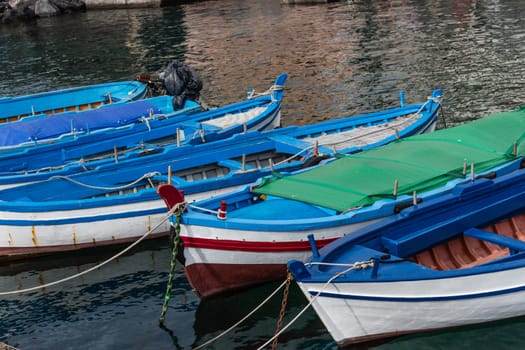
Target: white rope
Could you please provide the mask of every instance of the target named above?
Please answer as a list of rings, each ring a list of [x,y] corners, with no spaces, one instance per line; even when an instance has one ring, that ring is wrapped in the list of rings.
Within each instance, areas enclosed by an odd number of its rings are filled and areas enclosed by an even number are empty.
[[[283,85],[277,85],[275,84],[270,87],[270,88],[263,92],[259,93],[255,93],[255,90],[252,90],[250,94],[248,95],[248,99],[250,99],[254,97],[258,97],[268,95],[273,94],[274,91],[281,91],[285,88],[284,87]]]
[[[178,210],[179,206],[178,204],[173,207],[161,221],[155,226],[134,242],[124,249],[112,257],[86,270],[76,274],[56,281],[33,287],[20,290],[4,292],[0,292],[0,296],[9,295],[28,292],[49,287],[55,285],[62,283],[81,276],[93,271],[105,265],[121,256],[130,250],[137,245],[142,241],[165,222],[174,212]]]
[[[303,153],[312,149],[316,146],[312,145],[305,148],[283,160],[279,162],[274,164],[274,166],[278,166],[289,162]],[[257,167],[253,168],[248,168],[243,170],[241,169],[236,171],[235,173],[239,174],[257,171],[261,169],[261,167]]]
[[[423,104],[417,112],[418,113],[420,113],[430,101],[432,101],[438,104],[440,104],[443,99],[443,96],[437,96],[435,97],[427,97],[427,101]]]
[[[279,290],[285,286],[286,282],[285,280],[284,282],[261,303],[253,310],[249,313],[243,318],[242,319],[220,334],[204,343],[194,348],[193,349],[193,350],[197,350],[204,347],[217,340],[228,333],[247,319],[270,300]]]
[[[278,332],[270,339],[257,349],[258,350],[262,349],[269,344],[278,337],[288,328],[306,311],[328,286],[334,280],[344,274],[354,269],[360,269],[365,268],[362,266],[372,266],[373,261],[367,261],[363,262],[357,262],[353,264],[348,268],[336,274],[329,279],[323,286],[320,291],[319,291],[311,298],[309,302],[293,319]]]
[[[212,210],[207,208],[196,206],[191,204],[187,206],[191,207],[190,208],[214,214],[218,214],[218,211]]]
[[[322,266],[335,266],[348,267],[352,267],[356,269],[361,269],[369,267],[373,266],[372,265],[372,261],[368,260],[370,261],[357,262],[350,264],[335,263],[317,262],[310,262],[304,265],[307,266],[311,266],[315,265]]]
[[[82,183],[71,178],[66,176],[54,176],[49,179],[63,179],[70,182],[80,186],[86,187],[87,188],[105,190],[115,190],[124,189],[132,186],[136,184],[144,179],[149,179],[157,175],[162,175],[158,172],[151,172],[143,175],[138,179],[128,184],[121,186],[110,187],[94,186],[83,183]]]
[[[68,166],[77,164],[81,166],[84,170],[88,170],[85,165],[84,159],[80,159],[80,160],[60,165],[54,166],[50,166],[37,169],[32,169],[24,170],[9,172],[0,172],[0,176],[24,175],[35,174],[47,172],[51,172],[53,171],[62,169]]]
[[[140,121],[145,122],[149,132],[150,130],[151,132],[151,127],[149,122],[149,118],[142,117],[140,120]]]
[[[203,133],[205,132],[204,129],[197,129],[199,130],[195,131],[191,137],[191,139],[196,139],[198,135],[200,139],[201,138],[202,138]]]
[[[303,153],[312,149],[315,148],[315,145],[311,145],[301,150],[295,154],[273,165],[276,166],[281,165],[281,164],[289,162],[289,161]]]
[[[59,165],[46,167],[35,169],[24,170],[9,172],[0,172],[1,176],[7,175],[30,174],[34,173],[49,172],[62,169],[72,165],[81,165],[85,170],[89,170],[86,165],[89,162],[97,161],[98,160],[109,159],[115,157],[113,152],[106,155],[102,155],[94,157],[83,158]],[[142,149],[146,146],[149,146],[150,144],[143,143],[142,145],[130,148],[125,149],[117,152],[117,155],[121,155],[130,152],[140,149]]]

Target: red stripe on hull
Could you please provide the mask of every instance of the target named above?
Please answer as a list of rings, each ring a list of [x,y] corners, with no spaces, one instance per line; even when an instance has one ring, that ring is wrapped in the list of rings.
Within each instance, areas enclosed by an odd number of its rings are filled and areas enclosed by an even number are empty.
[[[285,279],[287,270],[286,265],[280,264],[267,264],[263,265],[249,264],[245,265],[225,264],[193,264],[185,268],[185,273],[188,280],[199,296],[203,298],[224,294],[256,285],[281,279]]]
[[[288,252],[312,250],[308,241],[290,241],[286,242],[252,241],[225,240],[223,239],[210,239],[181,236],[183,242],[185,247],[231,251],[262,252]],[[316,240],[317,247],[320,248],[335,240],[336,238],[330,239]]]
[[[243,263],[230,264],[226,263],[194,263],[185,267],[185,273],[189,282],[198,295],[204,298],[236,291],[267,282],[277,281],[286,277],[287,268],[285,264],[269,264],[265,263],[253,264],[250,260]],[[184,249],[193,248],[207,249],[223,251],[240,252],[272,253],[293,252],[299,253],[312,250],[308,241],[276,242],[255,242],[231,240],[204,239],[184,236],[182,238]],[[316,241],[316,246],[320,248],[335,240],[335,238]]]

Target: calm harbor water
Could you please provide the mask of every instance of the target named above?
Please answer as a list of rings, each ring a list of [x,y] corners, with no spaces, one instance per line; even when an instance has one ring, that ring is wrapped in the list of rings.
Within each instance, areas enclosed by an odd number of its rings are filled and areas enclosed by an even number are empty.
[[[197,70],[204,81],[203,98],[211,107],[244,99],[247,87],[253,87],[259,92],[266,90],[280,72],[288,73],[282,117],[283,125],[302,124],[396,106],[400,91],[405,92],[407,103],[419,102],[437,88],[444,90],[445,127],[524,105],[525,47],[525,2],[518,0],[449,0],[341,1],[336,3],[302,6],[281,5],[279,0],[223,0],[201,2],[160,9],[106,10],[39,20],[33,23],[0,26],[0,97],[93,83],[133,79],[136,74],[157,71],[173,59],[182,60]],[[0,341],[24,349],[191,349],[219,334],[260,304],[280,283],[269,284],[234,295],[201,302],[191,290],[179,265],[174,282],[174,289],[164,328],[157,327],[168,275],[170,254],[165,239],[140,245],[139,249],[83,277],[39,291],[0,298]],[[519,349],[525,341],[525,318],[490,325],[404,337],[372,348],[380,349]],[[27,262],[0,265],[0,292],[23,289],[63,278],[84,270],[113,255],[118,250],[106,249],[102,251],[57,256]],[[273,335],[281,302],[280,294],[240,326],[207,348],[212,349],[256,349]],[[280,337],[279,349],[336,349],[335,345],[314,312],[309,310]],[[299,290],[292,284],[285,324],[307,304]]]

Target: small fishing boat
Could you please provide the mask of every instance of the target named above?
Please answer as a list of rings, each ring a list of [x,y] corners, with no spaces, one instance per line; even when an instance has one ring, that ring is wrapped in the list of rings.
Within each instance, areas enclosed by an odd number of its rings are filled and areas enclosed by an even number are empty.
[[[305,264],[300,261],[292,261],[287,265],[301,289],[339,346],[386,339],[405,334],[488,322],[525,315],[525,306],[522,301],[525,296],[525,171],[521,168],[504,175],[477,179],[456,185],[450,192],[402,210],[398,214],[359,230],[318,250],[311,237],[313,258]],[[521,167],[525,164],[520,158]]]
[[[97,108],[106,105],[131,101],[141,99],[147,94],[148,85],[137,81],[121,81],[94,85],[90,85],[52,91],[28,95],[12,97],[4,97],[0,98],[0,123],[12,122],[27,117],[33,117],[39,115],[54,115],[66,112],[78,112]]]
[[[39,145],[54,143],[68,142],[75,139],[79,136],[100,130],[104,130],[132,124],[141,121],[145,118],[161,114],[168,116],[180,110],[173,110],[170,96],[161,96],[129,102],[125,104],[114,104],[101,108],[80,112],[68,112],[55,115],[39,115],[32,117],[27,117],[19,121],[0,124],[0,154],[10,153]],[[194,102],[189,108],[193,111],[198,104]],[[184,112],[188,110],[183,108]]]
[[[216,200],[219,196],[199,203],[197,208],[190,207],[183,215],[183,228],[181,232],[186,274],[190,282],[199,295],[208,296],[278,278],[284,273],[284,259],[296,250],[296,244],[293,240],[293,234],[282,242],[277,233],[266,230],[266,223],[260,221],[257,228],[265,238],[259,237],[259,233],[245,235],[237,230],[236,226],[230,227],[225,231],[215,226],[210,226],[202,220],[220,221],[219,225],[229,226],[229,222],[244,221],[240,216],[235,218],[229,215],[225,220],[219,219],[214,215],[221,206]],[[316,136],[315,142],[337,152],[337,157],[347,154],[352,154],[375,148],[390,142],[397,142],[399,138],[433,130],[440,107],[441,91],[435,90],[427,102],[340,120],[333,120],[304,128],[315,128],[312,136]],[[236,202],[238,192],[219,197],[229,206],[232,202],[239,210],[250,202],[250,196],[245,197],[242,191],[243,201]],[[275,220],[294,215],[295,208],[283,206],[276,210],[281,212],[274,215]],[[268,270],[266,264],[276,257],[280,273],[275,276],[275,265]],[[396,124],[409,116],[416,117],[417,121],[406,125]],[[238,271],[226,271],[230,267],[238,267],[237,262],[244,267]],[[209,240],[211,231],[219,233],[213,242]],[[322,131],[329,124],[334,132]],[[256,226],[248,226],[242,230],[253,231]],[[346,121],[348,126],[340,128],[341,121]],[[201,217],[203,207],[207,214]],[[275,169],[273,173],[278,174],[280,169]],[[257,260],[261,265],[252,263]],[[323,162],[332,162],[335,158]],[[197,217],[198,223],[192,220]],[[245,268],[251,271],[244,273]]]
[[[292,259],[303,260],[311,256],[307,236],[314,233],[317,246],[321,247],[336,239],[352,233],[362,227],[394,214],[402,208],[452,189],[456,184],[488,172],[508,172],[516,167],[512,160],[523,154],[522,138],[525,131],[525,108],[482,118],[467,124],[401,139],[383,146],[343,157],[319,166],[292,174],[275,174],[239,190],[196,203],[182,214],[180,236],[184,246],[185,270],[191,284],[201,296],[205,297],[283,278],[286,273],[286,263]],[[215,214],[220,209],[220,218]]]
[[[185,193],[189,200],[199,200],[231,191],[241,185],[251,183],[273,171],[285,172],[298,170],[321,160],[325,154],[330,157],[334,155],[333,147],[320,144],[318,140],[330,134],[337,138],[338,134],[346,134],[350,139],[366,132],[371,136],[373,129],[384,137],[380,140],[376,139],[366,146],[356,139],[353,148],[346,144],[342,150],[357,152],[360,147],[366,147],[396,139],[396,129],[398,136],[432,127],[436,120],[440,105],[431,98],[427,103],[393,109],[388,112],[377,112],[366,117],[333,120],[307,126],[282,128],[265,132],[253,131],[237,134],[230,138],[197,145],[181,145],[173,144],[155,148],[131,151],[120,157],[117,162],[104,162],[96,161],[84,163],[85,171],[69,174],[54,172],[52,177],[44,181],[11,188],[0,191],[0,258],[13,259],[58,251],[74,250],[126,242],[135,240],[155,227],[150,237],[165,235],[170,231],[170,223],[166,219],[166,206],[157,193],[164,195],[176,186]]]
[[[226,138],[243,131],[272,129],[280,125],[280,114],[283,95],[283,85],[287,77],[285,73],[277,77],[273,86],[265,92],[255,95],[251,95],[245,100],[205,111],[201,111],[201,107],[196,101],[186,100],[182,109],[174,110],[171,96],[160,96],[133,102],[121,107],[126,107],[127,113],[121,112],[120,115],[128,120],[133,117],[135,122],[120,126],[85,132],[76,131],[50,140],[29,142],[22,146],[0,148],[0,178],[7,177],[11,180],[1,180],[2,186],[18,182],[14,177],[28,174],[23,181],[27,182],[48,178],[50,170],[68,167],[62,172],[68,174],[85,168],[85,163],[95,159],[113,162],[130,150],[143,149],[150,149],[155,146],[160,147],[173,142],[179,145],[210,142]],[[106,108],[86,113],[111,113],[110,109]],[[67,128],[67,121],[63,128]],[[112,117],[118,120],[118,116]],[[45,132],[50,133],[48,128]]]

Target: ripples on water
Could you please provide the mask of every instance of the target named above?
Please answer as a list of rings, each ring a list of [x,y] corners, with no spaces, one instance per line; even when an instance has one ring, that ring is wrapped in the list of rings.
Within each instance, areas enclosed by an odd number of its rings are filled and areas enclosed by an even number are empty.
[[[444,89],[444,109],[448,126],[493,113],[513,109],[523,104],[525,41],[525,2],[517,0],[347,1],[321,5],[281,6],[278,0],[222,0],[201,2],[168,8],[100,11],[40,20],[31,24],[0,26],[1,97],[92,83],[132,79],[137,73],[154,72],[173,59],[181,59],[198,70],[205,84],[202,96],[209,105],[216,106],[244,99],[247,86],[259,92],[267,89],[279,73],[288,73],[282,121],[284,125],[302,124],[396,106],[400,91],[405,91],[408,104],[422,101],[435,88]],[[24,349],[158,349],[187,348],[200,344],[216,335],[250,311],[277,286],[272,284],[230,297],[200,303],[189,287],[180,268],[177,272],[174,293],[167,316],[168,332],[157,327],[169,264],[169,253],[165,244],[158,242],[82,278],[42,291],[0,299],[0,340]],[[379,347],[386,349],[498,348],[516,349],[523,345],[523,319],[492,326],[403,338]],[[0,266],[0,291],[24,288],[66,277],[112,255],[113,250],[28,263]],[[253,349],[273,335],[280,302],[276,300],[242,326],[216,344],[217,349]],[[335,345],[313,312],[308,312],[280,340],[282,349],[334,349]],[[296,287],[289,303],[289,319],[306,304]]]
[[[417,102],[429,95],[433,88],[442,88],[445,93],[445,106],[453,123],[480,117],[489,113],[516,108],[522,103],[524,64],[524,26],[520,20],[525,6],[519,1],[345,1],[329,4],[306,6],[285,6],[276,1],[207,1],[173,8],[108,11],[91,11],[79,15],[40,20],[33,25],[0,26],[0,39],[4,49],[0,54],[5,70],[0,86],[0,95],[10,95],[51,88],[120,79],[132,79],[136,73],[157,71],[173,58],[181,59],[197,69],[205,82],[203,96],[210,105],[215,106],[243,99],[248,86],[265,90],[280,72],[289,73],[283,121],[284,125],[305,123],[397,105],[399,91],[406,91],[408,102]]]

